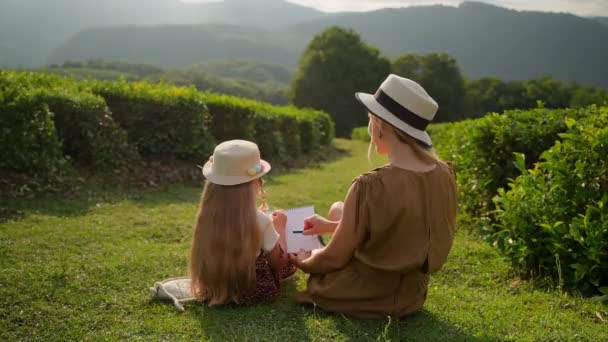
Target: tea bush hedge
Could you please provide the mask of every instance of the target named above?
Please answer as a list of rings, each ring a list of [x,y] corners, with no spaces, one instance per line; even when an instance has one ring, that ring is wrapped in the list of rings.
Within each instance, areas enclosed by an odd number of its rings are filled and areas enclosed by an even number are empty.
[[[193,88],[187,88],[141,82],[128,83],[124,79],[116,82],[92,82],[92,91],[104,98],[115,119],[128,133],[128,142],[135,147],[142,157],[149,159],[165,159],[194,160],[210,154],[215,144],[215,140],[208,128],[210,117],[207,105],[202,100],[199,93]]]
[[[524,271],[542,275],[548,275],[570,288],[578,288],[586,292],[608,286],[608,108],[586,108],[588,116],[583,119],[565,118],[564,123],[568,128],[566,133],[559,135],[562,139],[541,155],[542,160],[532,170],[526,170],[521,154],[516,163],[524,173],[509,184],[509,190],[500,189],[496,198],[496,232],[491,238],[495,246],[519,268]]]
[[[62,142],[63,154],[80,166],[102,170],[108,170],[123,166],[128,162],[138,158],[137,153],[133,147],[128,144],[127,134],[114,120],[104,100],[100,97],[81,91],[74,91],[39,89],[39,93],[42,101],[47,104],[53,114],[57,133]]]
[[[370,137],[368,131],[368,127],[357,127],[352,130],[351,135],[351,139],[353,140],[357,140],[361,141],[368,142],[370,141]]]
[[[310,109],[301,109],[290,106],[273,106],[269,104],[217,94],[197,92],[193,87],[187,88],[159,83],[141,82],[130,83],[123,79],[116,81],[78,81],[52,74],[0,70],[0,122],[2,126],[0,133],[0,171],[18,174],[24,178],[34,174],[52,175],[61,170],[69,170],[71,165],[99,172],[119,167],[142,157],[150,161],[185,161],[197,163],[209,156],[217,142],[232,139],[245,139],[257,142],[264,157],[271,160],[281,162],[308,155],[320,147],[330,145],[334,136],[334,124],[326,113]]]
[[[296,158],[302,154],[308,153],[319,147],[330,145],[334,135],[334,125],[327,113],[309,109],[301,109],[290,106],[275,106],[246,99],[211,93],[202,93],[202,99],[207,105],[211,114],[211,129],[215,137],[219,140],[241,139],[252,140],[258,144],[264,157],[270,159],[285,159]]]
[[[13,93],[5,88],[5,83],[0,82],[0,170],[4,173],[28,173],[32,174],[43,173],[55,173],[65,161],[63,157],[61,141],[56,130],[53,114],[44,100],[43,95],[34,90],[26,90],[18,94]]]
[[[526,111],[517,110],[507,111],[503,114],[491,113],[480,119],[462,121],[454,124],[432,125],[430,131],[435,146],[442,158],[453,160],[457,165],[461,210],[474,218],[486,221],[493,219],[491,214],[494,207],[492,200],[498,189],[507,186],[509,179],[513,179],[521,173],[514,165],[514,152],[526,154],[526,168],[531,168],[539,159],[541,154],[560,139],[559,134],[566,131],[565,119],[569,117],[575,119],[582,118],[588,115],[586,109],[575,109],[553,110],[539,108]],[[480,223],[479,227],[485,235],[492,232],[487,223]]]
[[[46,140],[40,137],[36,139],[38,146],[31,147],[29,153],[24,153],[22,149],[28,149],[29,143],[12,143],[3,144],[3,150],[7,157],[2,159],[7,163],[18,163],[10,167],[12,171],[26,174],[34,170],[41,171],[52,174],[54,169],[50,164],[65,164],[65,157],[78,165],[98,169],[108,169],[120,166],[125,162],[137,157],[133,149],[127,145],[126,132],[115,123],[103,99],[80,89],[77,83],[56,76],[29,72],[12,72],[0,70],[0,86],[2,90],[2,116],[0,120],[7,120],[3,125],[5,133],[13,135],[12,142],[17,137],[25,138],[29,136],[27,128],[19,125],[19,120],[15,121],[14,115],[21,115],[21,119],[27,120],[25,114],[34,115],[35,119],[29,123],[48,121],[45,125],[48,129],[39,130]],[[57,149],[58,145],[60,150],[52,153],[53,163],[49,158],[44,156],[50,150]],[[47,167],[34,167],[38,162]]]

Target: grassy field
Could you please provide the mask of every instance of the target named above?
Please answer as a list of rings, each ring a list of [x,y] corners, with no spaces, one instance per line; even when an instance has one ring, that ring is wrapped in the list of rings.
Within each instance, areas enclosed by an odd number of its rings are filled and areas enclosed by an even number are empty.
[[[443,271],[433,276],[425,310],[401,321],[367,321],[327,314],[315,309],[297,306],[289,299],[295,290],[304,288],[305,277],[300,273],[297,281],[286,288],[279,300],[271,304],[248,308],[207,308],[201,305],[188,305],[185,313],[178,313],[171,304],[155,301],[147,290],[156,280],[185,274],[193,221],[201,188],[176,186],[156,192],[109,190],[89,190],[73,198],[49,197],[18,204],[21,216],[0,224],[0,340],[167,340],[326,341],[352,340],[356,341],[391,340],[395,341],[560,340],[608,341],[608,306],[537,286],[514,276],[505,262],[484,242],[479,241],[460,230],[448,263]],[[271,207],[290,207],[314,203],[320,213],[325,213],[332,202],[343,197],[353,177],[370,168],[366,155],[367,145],[361,142],[337,140],[336,145],[345,151],[342,157],[316,167],[270,177],[267,188]]]

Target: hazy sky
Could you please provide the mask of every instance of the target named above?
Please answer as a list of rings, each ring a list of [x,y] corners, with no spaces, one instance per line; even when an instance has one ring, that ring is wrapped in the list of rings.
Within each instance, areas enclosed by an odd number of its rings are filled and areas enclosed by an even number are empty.
[[[534,10],[556,12],[565,12],[572,13],[583,16],[608,16],[608,0],[481,0],[483,1],[505,7],[524,10]],[[364,11],[376,9],[384,7],[402,7],[414,5],[419,5],[442,4],[455,6],[462,2],[461,0],[288,0],[288,1],[330,12],[341,11]],[[185,2],[204,2],[213,0],[181,0]]]

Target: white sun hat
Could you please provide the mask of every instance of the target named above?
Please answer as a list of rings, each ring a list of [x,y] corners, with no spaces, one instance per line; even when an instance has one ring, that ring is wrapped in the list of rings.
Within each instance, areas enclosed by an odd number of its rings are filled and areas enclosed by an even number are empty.
[[[382,84],[375,95],[368,94],[359,92],[355,94],[356,98],[367,108],[370,113],[380,118],[419,141],[428,147],[432,147],[432,141],[426,129],[435,116],[439,107],[435,100],[428,94],[422,86],[412,80],[391,74],[387,78]]]
[[[231,186],[246,183],[259,178],[268,173],[271,169],[271,165],[260,158],[260,151],[255,143],[243,140],[232,140],[221,143],[215,148],[213,156],[209,158],[209,161],[203,166],[202,171],[206,179],[212,183],[222,185]]]

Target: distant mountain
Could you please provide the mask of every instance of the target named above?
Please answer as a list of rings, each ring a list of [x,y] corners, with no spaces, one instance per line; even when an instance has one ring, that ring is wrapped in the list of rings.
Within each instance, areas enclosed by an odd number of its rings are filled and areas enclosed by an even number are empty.
[[[608,26],[608,17],[594,17],[593,19],[603,24]]]
[[[494,76],[507,80],[521,80],[549,75],[565,81],[575,80],[583,83],[608,86],[608,27],[598,25],[596,21],[567,14],[516,11],[481,3],[466,2],[458,7],[435,6],[388,9],[365,13],[341,14],[294,25],[289,31],[302,40],[293,40],[294,46],[303,46],[313,34],[331,25],[338,25],[353,28],[370,44],[378,47],[389,56],[396,56],[405,53],[447,52],[458,60],[465,74],[472,78]]]
[[[250,26],[268,29],[277,29],[300,22],[324,17],[325,13],[306,7],[295,4],[282,0],[225,0],[221,2],[217,2],[196,4],[189,4],[187,9],[190,14],[190,18],[199,22],[212,23],[224,23],[243,26]]]
[[[86,28],[132,24],[137,25],[155,25],[169,23],[185,23],[178,13],[184,5],[177,0],[105,0],[101,1],[93,0],[0,0],[0,46],[5,46],[13,52],[9,55],[5,54],[4,49],[0,50],[0,65],[22,66],[27,67],[38,66],[45,63],[51,51],[63,43],[71,36]]]
[[[295,67],[298,57],[296,51],[287,50],[276,38],[276,34],[260,29],[219,24],[205,24],[201,25],[172,25],[141,27],[137,26],[91,29],[83,31],[71,39],[51,55],[49,62],[59,64],[67,60],[85,60],[97,58],[135,62],[156,63],[166,66],[184,66],[211,60],[231,59],[248,60]]]
[[[17,0],[0,0],[0,66],[5,65],[31,67],[42,65],[47,61],[50,53],[71,37],[81,31],[93,28],[134,25],[148,25],[221,23],[270,29],[276,29],[299,22],[325,16],[322,12],[280,0],[230,0],[212,3],[184,3],[178,0]]]
[[[41,0],[0,0],[0,65],[62,63],[66,60],[83,60],[94,58],[158,63],[164,66],[179,66],[218,60],[251,60],[294,68],[302,51],[313,36],[331,25],[338,25],[353,28],[370,44],[379,47],[384,54],[393,57],[406,53],[447,52],[458,60],[465,75],[474,79],[489,76],[510,80],[519,80],[548,76],[563,80],[608,87],[608,26],[599,24],[603,19],[583,18],[567,14],[515,11],[477,2],[465,2],[458,7],[440,6],[413,7],[360,13],[340,13],[328,15],[280,0],[229,0],[219,3],[185,4],[175,0],[110,0],[104,1],[82,0],[58,0],[44,6],[32,7],[34,3],[48,3]],[[88,28],[59,43],[57,38],[80,25]],[[7,4],[28,14],[20,17],[6,16]],[[40,25],[32,25],[38,14],[29,14],[28,9],[40,14],[41,8],[54,15],[44,15]],[[174,23],[191,23],[199,20],[222,21],[235,24],[198,24],[178,25]],[[7,26],[13,30],[3,30]]]

